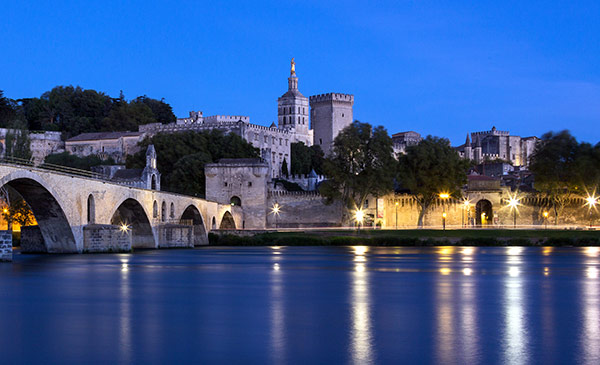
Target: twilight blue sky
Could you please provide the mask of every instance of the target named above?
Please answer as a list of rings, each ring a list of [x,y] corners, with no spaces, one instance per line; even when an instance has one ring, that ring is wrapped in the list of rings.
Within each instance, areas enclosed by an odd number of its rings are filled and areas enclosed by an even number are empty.
[[[375,2],[306,0],[298,1],[56,1],[5,1],[1,8],[0,87],[10,98],[35,97],[57,85],[77,85],[105,92],[116,97],[122,89],[128,99],[144,94],[170,102],[177,116],[185,116],[189,110],[202,110],[205,115],[222,114],[249,115],[253,123],[266,124],[276,120],[276,98],[286,91],[290,57],[296,57],[299,89],[306,96],[332,91],[355,94],[354,116],[361,121],[384,125],[390,133],[408,130],[448,137],[454,145],[462,144],[467,132],[497,128],[519,135],[540,135],[549,130],[570,129],[578,139],[594,143],[600,141],[600,1],[379,1]]]

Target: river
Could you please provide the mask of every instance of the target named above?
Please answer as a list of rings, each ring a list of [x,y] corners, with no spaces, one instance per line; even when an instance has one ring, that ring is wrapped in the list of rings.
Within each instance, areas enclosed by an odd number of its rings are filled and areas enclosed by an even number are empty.
[[[498,363],[600,363],[600,252],[599,248],[439,247],[411,248],[333,247],[209,247],[190,250],[159,250],[122,254],[70,255],[15,255],[13,263],[0,264],[0,358],[2,363],[26,362],[177,363],[185,362],[220,363],[445,363],[493,364]]]

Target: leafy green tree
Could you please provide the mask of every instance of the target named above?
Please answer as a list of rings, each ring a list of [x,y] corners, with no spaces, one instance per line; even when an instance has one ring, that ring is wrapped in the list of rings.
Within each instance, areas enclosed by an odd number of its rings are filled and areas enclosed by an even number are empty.
[[[591,145],[585,143],[579,144],[569,131],[565,130],[557,133],[551,132],[544,134],[531,159],[530,169],[534,174],[535,181],[534,186],[541,196],[549,202],[549,208],[553,210],[556,225],[565,207],[574,196],[578,195],[585,196],[597,189],[600,176],[599,166],[596,151]]]
[[[130,103],[139,104],[144,104],[150,108],[156,121],[160,123],[165,124],[176,122],[176,117],[174,114],[170,105],[164,102],[164,99],[158,100],[150,98],[145,95],[135,99]]]
[[[204,196],[205,189],[204,182],[204,165],[208,162],[216,162],[222,158],[259,158],[259,150],[255,148],[236,134],[230,133],[226,135],[221,131],[217,130],[198,132],[190,131],[168,134],[162,132],[140,142],[140,151],[134,155],[127,157],[127,167],[132,168],[141,168],[145,166],[145,152],[148,145],[153,144],[157,153],[157,167],[161,174],[161,186],[163,190],[198,196]],[[192,174],[196,177],[184,177],[185,174]]]
[[[28,204],[22,199],[18,199],[11,201],[10,205],[1,212],[3,217],[9,225],[13,225],[11,224],[17,222],[21,227],[33,224],[35,222],[35,218]]]
[[[282,163],[281,170],[281,175],[287,177],[288,177],[288,166],[287,161],[285,158]]]
[[[201,196],[205,190],[205,179],[204,168],[205,164],[212,162],[211,156],[204,152],[201,152],[189,155],[180,158],[174,165],[169,180],[171,184],[170,188],[173,190],[183,194],[195,196]]]
[[[338,200],[342,201],[344,208],[342,220],[347,221],[349,211],[361,208],[368,195],[381,196],[393,190],[394,168],[396,161],[393,156],[392,140],[382,126],[373,128],[370,124],[356,121],[342,130],[335,139],[331,157],[325,159],[323,166],[324,173],[327,178],[320,186],[320,191],[328,203]]]
[[[322,169],[324,158],[324,154],[319,145],[307,146],[302,142],[298,142],[290,144],[291,162],[290,170],[292,174],[296,175],[301,174],[308,174],[313,169],[319,174],[323,173]]]
[[[10,127],[6,134],[5,141],[5,156],[15,158],[26,160],[30,160],[32,156],[30,148],[30,141],[29,134],[24,121],[15,121]]]
[[[4,91],[0,90],[0,127],[5,127],[14,121],[17,117],[17,107],[15,102],[11,99],[5,97],[3,92]]]
[[[101,129],[104,131],[114,131],[137,130],[139,125],[152,123],[156,123],[156,120],[150,107],[143,103],[139,103],[135,102],[129,103],[124,102],[112,109],[107,117],[103,119]]]
[[[417,202],[420,208],[418,220],[418,226],[423,228],[423,218],[434,201],[438,198],[440,193],[446,193],[458,198],[461,194],[461,189],[466,182],[466,171],[468,167],[468,161],[461,159],[457,152],[451,147],[447,139],[429,136],[418,144],[407,147],[405,155],[400,155],[397,172],[397,180],[402,189],[407,189]]]
[[[92,167],[100,165],[111,165],[115,164],[114,160],[111,158],[106,159],[108,160],[103,160],[99,157],[95,155],[91,155],[83,157],[80,157],[76,155],[73,155],[68,152],[63,152],[61,153],[51,154],[45,157],[44,163],[47,164],[57,165],[79,169],[84,170],[91,170]]]

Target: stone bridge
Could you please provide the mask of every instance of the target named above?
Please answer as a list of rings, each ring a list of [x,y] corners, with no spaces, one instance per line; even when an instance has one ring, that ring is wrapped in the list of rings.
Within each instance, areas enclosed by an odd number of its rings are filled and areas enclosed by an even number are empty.
[[[153,248],[179,246],[191,246],[184,241],[193,241],[193,245],[208,244],[207,232],[214,229],[234,229],[242,226],[242,208],[209,201],[199,198],[166,192],[130,187],[107,181],[34,167],[0,163],[0,186],[12,189],[19,193],[32,209],[39,226],[38,234],[48,252],[59,253],[71,253],[87,251],[103,251],[102,247],[112,249],[116,241],[129,241],[132,248]],[[89,249],[93,244],[100,245],[97,249]]]

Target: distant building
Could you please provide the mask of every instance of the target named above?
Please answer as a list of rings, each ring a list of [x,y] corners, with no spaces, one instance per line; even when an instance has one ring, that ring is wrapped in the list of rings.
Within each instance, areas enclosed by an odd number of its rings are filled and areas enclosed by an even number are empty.
[[[29,131],[28,135],[30,140],[30,148],[32,155],[32,160],[34,164],[38,165],[44,162],[47,155],[64,152],[65,144],[62,140],[61,136],[61,132],[49,131]],[[12,131],[13,133],[17,131],[4,128],[0,128],[0,156],[4,156],[6,152],[6,134]]]
[[[113,158],[116,163],[124,163],[127,155],[134,154],[139,151],[140,147],[136,145],[145,137],[145,132],[99,132],[97,133],[84,133],[71,138],[65,141],[65,149],[70,153],[82,157],[96,155],[103,159]]]
[[[251,123],[249,116],[229,115],[217,115],[204,117],[201,111],[190,112],[188,118],[180,118],[174,123],[164,125],[157,123],[139,126],[139,132],[150,135],[158,133],[173,133],[183,131],[206,131],[215,129],[221,130],[225,133],[235,133],[260,150],[260,157],[269,165],[269,178],[278,178],[282,176],[282,165],[285,160],[288,167],[288,173],[291,166],[291,143],[301,142],[309,146],[319,144],[326,153],[330,150],[332,141],[343,128],[352,123],[353,114],[352,109],[354,99],[353,95],[333,93],[311,96],[310,101],[298,90],[298,78],[295,72],[295,64],[292,59],[292,65],[288,82],[288,90],[278,99],[277,124],[271,123],[269,127]]]
[[[474,132],[468,135],[464,144],[456,148],[459,153],[463,158],[472,160],[479,164],[485,161],[503,160],[508,161],[514,166],[528,166],[532,155],[539,140],[537,137],[527,137],[513,136],[507,131],[500,131],[493,127],[490,131]]]
[[[393,150],[395,154],[404,154],[407,146],[415,145],[422,141],[423,139],[419,133],[411,131],[396,133],[392,135],[393,146]]]

